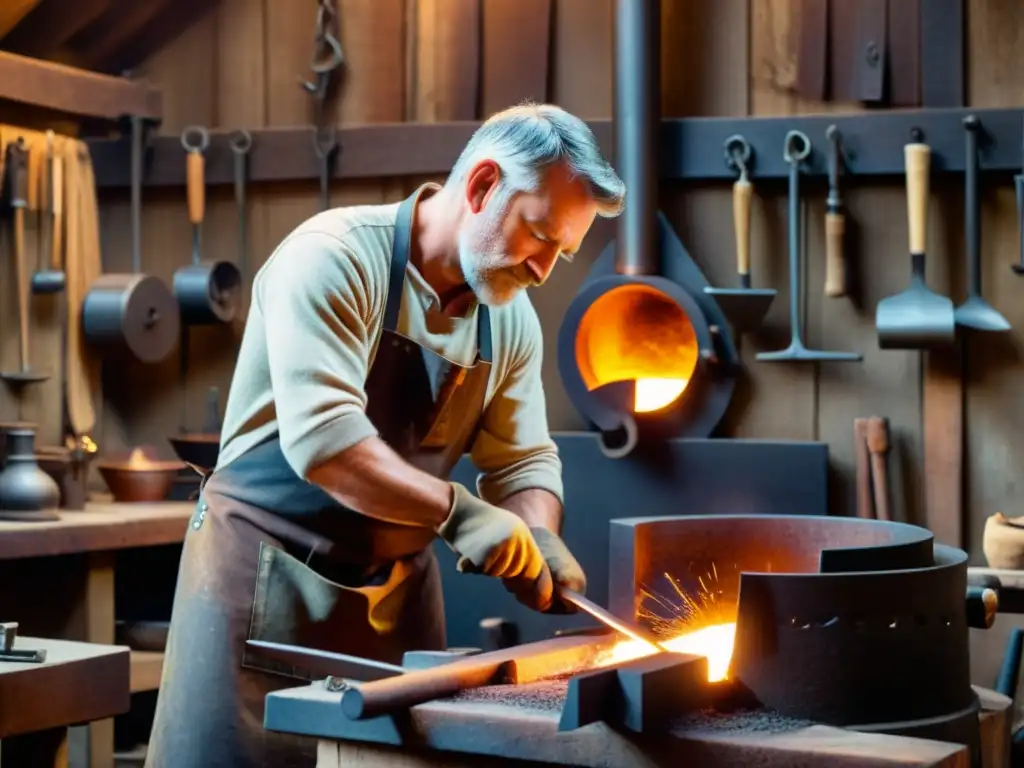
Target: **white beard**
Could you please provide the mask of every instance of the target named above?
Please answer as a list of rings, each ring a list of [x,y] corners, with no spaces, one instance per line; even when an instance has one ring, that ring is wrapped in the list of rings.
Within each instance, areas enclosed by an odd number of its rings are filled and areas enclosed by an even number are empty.
[[[463,230],[459,237],[459,259],[462,272],[467,284],[473,291],[480,303],[492,307],[507,305],[526,285],[516,277],[515,271],[506,264],[507,257],[500,245],[500,234],[495,224],[499,216],[488,216],[477,231]]]

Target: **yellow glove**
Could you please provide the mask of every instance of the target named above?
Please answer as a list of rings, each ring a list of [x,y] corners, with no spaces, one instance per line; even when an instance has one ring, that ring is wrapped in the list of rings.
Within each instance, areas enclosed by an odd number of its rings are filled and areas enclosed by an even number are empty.
[[[551,574],[544,557],[529,528],[523,520],[511,512],[500,508],[476,497],[460,484],[453,482],[453,504],[448,517],[437,531],[459,557],[457,568],[461,572],[481,573],[505,580],[515,580],[525,585],[529,585],[546,607],[550,603],[553,588]]]

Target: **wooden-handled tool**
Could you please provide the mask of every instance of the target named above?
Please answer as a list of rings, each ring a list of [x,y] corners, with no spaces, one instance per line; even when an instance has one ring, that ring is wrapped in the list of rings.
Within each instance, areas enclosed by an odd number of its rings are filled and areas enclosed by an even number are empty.
[[[745,289],[751,289],[750,230],[752,184],[744,173],[733,185],[733,215],[736,244],[737,268],[741,287]]]
[[[874,501],[875,518],[887,521],[892,520],[888,466],[888,454],[890,449],[889,426],[888,420],[883,417],[874,416],[867,420],[866,441],[871,460],[871,473]]]
[[[842,157],[841,136],[836,126],[832,125],[825,132],[830,143],[828,196],[826,202],[825,227],[826,263],[825,296],[834,298],[845,296],[847,292],[847,264],[845,256],[845,214],[839,190],[839,174]]]
[[[62,208],[63,186],[62,166],[60,153],[55,151],[56,138],[53,131],[47,131],[45,137],[45,154],[41,169],[39,191],[40,230],[38,271],[31,277],[31,289],[34,294],[50,294],[65,290],[66,278],[61,266],[62,243],[60,225]]]
[[[752,150],[745,138],[739,135],[734,135],[725,140],[725,149],[728,164],[738,172],[738,177],[733,186],[733,219],[739,288],[729,288],[708,286],[704,288],[705,294],[713,297],[736,332],[741,333],[752,331],[760,325],[776,294],[774,289],[752,289],[750,236],[751,210],[753,191],[748,172],[748,163],[752,156]]]
[[[241,295],[241,276],[237,266],[231,262],[218,259],[202,259],[202,231],[205,215],[205,152],[209,145],[209,132],[202,126],[189,126],[184,129],[181,136],[181,145],[185,151],[188,217],[192,226],[193,246],[191,263],[175,272],[173,279],[173,290],[179,306],[181,322],[185,326],[232,322],[236,315]]]
[[[926,144],[918,142],[905,145],[905,168],[907,192],[909,251],[912,256],[922,256],[926,253],[928,209],[930,194],[930,182],[931,148]]]
[[[930,147],[918,140],[905,145],[905,159],[907,194],[909,246],[912,267],[909,287],[901,293],[887,297],[878,302],[876,309],[876,326],[880,349],[918,349],[951,344],[956,340],[956,329],[953,303],[948,297],[942,296],[929,289],[925,280],[928,202],[930,190]]]
[[[13,233],[19,337],[19,370],[0,373],[0,377],[9,384],[16,386],[42,382],[50,378],[50,374],[34,371],[30,368],[29,284],[24,246],[25,213],[28,206],[29,160],[29,149],[24,138],[19,136],[7,149],[6,169],[9,175],[10,200],[14,215]]]

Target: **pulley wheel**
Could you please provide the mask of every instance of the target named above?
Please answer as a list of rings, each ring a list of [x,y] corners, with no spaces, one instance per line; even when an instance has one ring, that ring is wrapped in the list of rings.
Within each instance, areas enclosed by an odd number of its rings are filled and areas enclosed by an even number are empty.
[[[92,284],[82,306],[82,330],[87,342],[109,353],[127,352],[143,363],[157,363],[166,358],[177,344],[181,323],[178,303],[166,284],[158,278],[141,274],[108,274],[100,277]]]
[[[175,273],[173,280],[173,291],[179,305],[182,323],[189,325],[199,325],[231,322],[237,315],[241,302],[242,279],[240,271],[234,263],[227,261],[209,260],[179,268]]]

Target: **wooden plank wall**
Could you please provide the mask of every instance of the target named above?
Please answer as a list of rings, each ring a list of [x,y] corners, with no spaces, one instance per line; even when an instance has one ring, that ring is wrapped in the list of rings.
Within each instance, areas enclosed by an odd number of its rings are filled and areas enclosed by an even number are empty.
[[[753,362],[754,352],[788,343],[785,190],[778,183],[755,187],[753,271],[755,282],[780,289],[764,333],[742,342],[749,373],[723,428],[725,435],[828,441],[835,466],[835,511],[852,510],[853,417],[877,414],[891,418],[895,443],[893,481],[908,520],[922,521],[922,361],[918,353],[878,351],[874,328],[874,303],[906,286],[909,271],[903,185],[898,178],[888,185],[845,189],[850,218],[858,230],[857,270],[862,288],[859,303],[824,298],[823,222],[825,189],[820,183],[805,183],[803,308],[808,342],[818,348],[862,351],[863,364],[767,364]],[[224,0],[220,9],[147,61],[142,72],[165,88],[166,119],[160,130],[173,135],[192,123],[227,129],[308,123],[310,101],[297,82],[308,73],[315,3],[283,0]],[[795,97],[797,0],[663,0],[663,109],[665,116],[780,115],[855,109],[854,105],[821,105]],[[1014,408],[1021,376],[1017,351],[1024,328],[1024,303],[1009,265],[1016,256],[1016,222],[1010,188],[985,192],[984,281],[992,301],[1016,325],[1011,335],[970,342],[968,407],[969,548],[978,557],[983,518],[997,510],[1015,514],[1015,466],[1024,460],[1024,434]],[[349,63],[348,85],[335,116],[340,123],[443,119],[454,95],[429,78],[444,68],[440,55],[423,54],[433,22],[421,12],[434,3],[420,3],[417,64],[406,65],[405,0],[340,0],[344,42]],[[586,118],[611,116],[611,0],[555,0],[550,98]],[[100,445],[106,452],[145,443],[167,446],[163,438],[180,426],[175,358],[162,365],[107,373]],[[1022,96],[1012,51],[1021,33],[1024,11],[1012,0],[968,0],[970,99],[979,106],[1020,105]],[[667,185],[661,204],[711,281],[728,284],[735,279],[729,186],[695,188]],[[614,233],[614,225],[599,221],[575,264],[558,267],[548,284],[532,294],[547,331],[545,381],[552,429],[574,429],[582,425],[563,391],[555,365],[555,336],[564,310],[591,262]],[[251,190],[249,265],[254,271],[286,232],[317,209],[316,183]],[[143,270],[168,279],[191,255],[184,193],[150,194],[144,199]],[[958,180],[933,184],[929,273],[934,286],[962,297],[962,201]],[[217,384],[225,398],[241,328],[205,330],[197,342],[187,387],[189,427],[199,428],[206,388]],[[207,252],[236,256],[236,218],[230,188],[210,190],[204,245]],[[108,271],[126,270],[130,259],[127,199],[107,198],[102,204],[104,259]],[[396,200],[417,180],[335,184],[333,204]],[[484,77],[483,103],[500,83]]]

